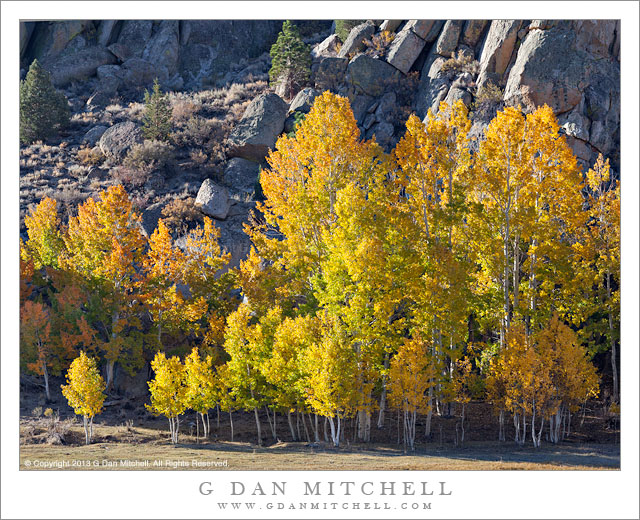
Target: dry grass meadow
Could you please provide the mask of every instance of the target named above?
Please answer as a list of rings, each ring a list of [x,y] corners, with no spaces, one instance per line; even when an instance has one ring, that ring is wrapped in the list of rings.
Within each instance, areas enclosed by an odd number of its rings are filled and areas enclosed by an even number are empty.
[[[476,442],[457,448],[449,446],[423,448],[406,455],[398,445],[350,445],[336,449],[323,443],[316,444],[281,442],[265,447],[259,447],[249,442],[208,441],[199,443],[194,435],[182,435],[178,445],[170,445],[168,432],[151,427],[97,425],[94,432],[95,442],[88,446],[83,445],[84,433],[80,424],[75,423],[67,431],[65,445],[51,445],[44,443],[22,444],[20,448],[20,470],[281,470],[595,470],[619,468],[619,446],[607,444],[566,444],[558,446],[545,446],[537,450],[529,446],[521,448],[512,443]],[[28,424],[22,424],[21,438],[33,435]],[[122,461],[135,461],[130,465]]]

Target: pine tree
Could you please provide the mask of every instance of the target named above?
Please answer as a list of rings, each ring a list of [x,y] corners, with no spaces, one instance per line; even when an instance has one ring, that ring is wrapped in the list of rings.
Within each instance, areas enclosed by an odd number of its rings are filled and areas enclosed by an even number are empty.
[[[171,130],[172,109],[167,95],[161,92],[159,83],[156,77],[154,84],[153,91],[150,95],[146,89],[144,98],[145,106],[145,111],[143,117],[143,134],[146,139],[152,140],[167,141]]]
[[[309,46],[303,42],[297,28],[290,20],[283,22],[283,30],[279,35],[276,42],[272,47],[270,53],[272,64],[269,74],[271,82],[278,86],[278,90],[281,90],[284,98],[291,99],[304,85],[309,80],[310,74],[311,59]]]
[[[55,89],[51,82],[49,74],[40,65],[38,61],[34,59],[25,78],[20,84],[20,141],[26,144],[53,136],[56,132],[68,126],[70,119],[70,112],[67,99],[64,94]]]
[[[355,27],[365,22],[365,20],[335,20],[335,32],[343,43],[348,37],[351,30]]]

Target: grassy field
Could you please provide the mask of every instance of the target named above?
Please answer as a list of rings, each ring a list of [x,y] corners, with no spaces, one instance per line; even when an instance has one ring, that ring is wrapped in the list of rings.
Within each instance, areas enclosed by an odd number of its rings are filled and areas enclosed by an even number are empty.
[[[619,446],[607,444],[565,444],[557,446],[544,446],[537,450],[529,446],[521,448],[511,443],[473,442],[461,447],[422,447],[412,454],[406,454],[396,445],[352,445],[336,449],[323,443],[314,446],[303,443],[278,443],[262,448],[247,442],[217,442],[197,443],[194,436],[182,435],[180,444],[174,446],[169,443],[167,432],[153,428],[103,425],[96,427],[94,444],[87,446],[82,444],[84,436],[81,426],[74,424],[66,434],[66,443],[62,445],[48,445],[35,438],[20,446],[20,469],[28,470],[57,469],[72,470],[186,470],[557,470],[618,469],[620,463]],[[131,466],[121,461],[134,461]],[[25,423],[20,430],[29,428]]]

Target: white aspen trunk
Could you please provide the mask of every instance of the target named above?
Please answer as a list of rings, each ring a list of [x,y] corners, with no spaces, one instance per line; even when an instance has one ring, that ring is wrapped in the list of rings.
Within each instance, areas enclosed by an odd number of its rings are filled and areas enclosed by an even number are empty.
[[[305,418],[305,414],[306,413],[302,412],[302,421],[306,438],[307,439],[307,443],[310,443],[311,442]]]
[[[233,421],[232,412],[233,411],[229,410],[230,424],[230,430],[231,442],[235,441],[234,440],[234,426]]]
[[[417,412],[413,410],[412,414],[411,421],[410,427],[411,425],[410,431],[411,439],[410,437],[411,445],[411,450],[414,451],[415,449],[415,444],[416,426]]]
[[[519,263],[520,259],[518,239],[518,233],[516,233],[514,237],[514,246],[513,273],[513,304],[514,314],[517,309],[519,305],[519,270],[520,268]]]
[[[521,444],[524,445],[526,441],[527,426],[526,419],[526,412],[523,411],[522,418],[523,428],[522,426]]]
[[[514,412],[513,421],[514,419],[515,435],[515,442],[520,445],[520,419],[518,414]]]
[[[341,430],[342,425],[341,422],[341,418],[339,414],[337,417],[337,438],[338,444],[335,445],[338,446],[339,446],[339,442],[341,437],[342,429]]]
[[[178,443],[179,435],[179,426],[180,422],[179,420],[179,416],[176,416],[175,421],[176,421],[175,436],[175,441],[176,445]]]
[[[384,429],[384,416],[386,407],[387,385],[387,381],[388,377],[385,372],[385,374],[382,379],[382,390],[380,398],[379,411],[377,423],[377,429]],[[389,353],[386,351],[384,359],[384,368],[387,369],[389,368]]]
[[[611,350],[611,361],[613,381],[613,399],[616,404],[619,400],[619,386],[617,364],[617,359],[616,361],[617,354],[615,340],[613,333],[613,317],[611,312],[608,312],[608,319],[609,331]],[[611,296],[611,276],[608,271],[606,276],[607,282],[607,299],[610,300]]]
[[[293,425],[291,417],[291,412],[289,409],[287,412],[287,417],[289,426],[293,441],[297,441],[297,439]],[[325,424],[325,434],[326,432],[326,422]]]
[[[44,382],[45,384],[45,390],[46,400],[48,403],[51,399],[50,394],[49,379],[48,372],[46,364],[46,362],[43,362],[42,365]]]
[[[431,428],[433,409],[433,385],[430,385],[428,392],[428,400],[427,404],[428,408],[425,423],[425,436],[426,438],[430,437],[431,433]]]
[[[536,415],[535,405],[535,403],[532,410],[531,428],[531,432],[532,440],[534,447],[537,447],[536,442],[535,418]]]
[[[357,434],[358,438],[363,442],[370,442],[371,416],[370,410],[359,410],[357,414]]]
[[[90,419],[89,430],[89,443],[91,443],[93,438],[93,415]]]
[[[257,407],[254,407],[254,415],[256,423],[257,431],[258,446],[262,446],[261,430],[261,426]]]
[[[335,447],[339,447],[339,436],[336,435],[336,430],[333,418],[332,416],[329,416],[328,419],[331,431],[331,439]]]
[[[324,420],[324,429],[323,427],[324,433],[324,438],[325,442],[329,442],[329,437],[327,429],[328,419],[325,415]]]
[[[85,415],[83,415],[83,423],[85,434],[85,444],[88,445],[89,443],[89,433],[88,429],[87,416]]]
[[[114,369],[115,361],[111,360],[107,360],[106,371],[106,389],[110,391],[113,381]]]
[[[544,425],[544,416],[542,416],[541,419],[541,423],[539,431],[537,437],[537,447],[540,447],[541,445],[541,437]]]
[[[206,438],[208,439],[210,436],[210,420],[209,415],[207,410],[206,417],[206,425],[207,423],[206,430],[206,434],[207,432]]]
[[[265,409],[267,416],[268,421],[272,434],[273,439],[277,441],[277,435],[275,422],[276,416],[276,412],[274,409],[273,414],[273,418],[271,418],[268,407],[269,406],[265,405]]]

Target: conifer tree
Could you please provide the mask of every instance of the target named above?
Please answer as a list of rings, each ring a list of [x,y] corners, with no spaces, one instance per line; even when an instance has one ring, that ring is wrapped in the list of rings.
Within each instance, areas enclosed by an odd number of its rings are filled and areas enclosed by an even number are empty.
[[[145,138],[150,140],[167,141],[171,130],[172,109],[167,95],[161,92],[159,83],[157,77],[154,82],[153,92],[150,94],[146,89],[144,98],[145,106],[145,111],[143,117],[143,134]]]
[[[304,85],[309,80],[310,74],[311,59],[309,46],[303,42],[297,28],[290,20],[283,22],[283,28],[270,52],[272,64],[269,74],[271,82],[281,89],[284,99],[291,99]]]
[[[70,119],[70,112],[67,100],[64,94],[55,89],[51,82],[49,74],[40,65],[38,60],[33,60],[25,79],[20,84],[20,141],[27,144],[37,140],[45,139],[52,136],[59,130],[68,126]]]

